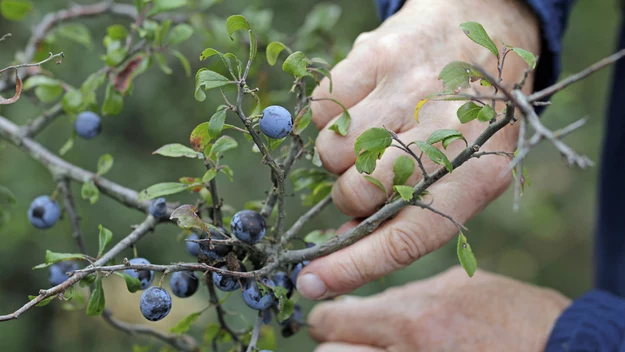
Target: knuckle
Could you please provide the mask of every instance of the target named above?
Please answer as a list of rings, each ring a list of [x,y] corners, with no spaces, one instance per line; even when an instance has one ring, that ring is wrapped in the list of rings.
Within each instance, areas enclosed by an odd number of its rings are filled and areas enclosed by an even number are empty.
[[[400,225],[392,225],[389,229],[389,236],[385,243],[388,256],[396,267],[401,268],[411,264],[423,255],[427,253],[426,247],[412,227],[404,222]]]
[[[346,177],[342,177],[334,184],[333,195],[337,208],[346,215],[353,216],[363,216],[371,213],[375,205],[376,200],[368,190],[369,185],[363,184],[360,179],[353,179]]]

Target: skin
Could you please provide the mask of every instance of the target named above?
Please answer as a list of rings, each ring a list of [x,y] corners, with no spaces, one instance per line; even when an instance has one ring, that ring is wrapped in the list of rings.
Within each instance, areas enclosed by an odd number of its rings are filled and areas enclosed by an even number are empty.
[[[462,102],[430,102],[421,109],[418,124],[413,117],[415,105],[428,94],[442,90],[442,83],[436,77],[445,64],[455,60],[463,60],[482,67],[492,75],[496,75],[496,58],[486,49],[470,41],[458,27],[464,21],[476,21],[482,24],[496,43],[507,42],[540,55],[540,40],[537,20],[525,5],[517,0],[409,0],[403,8],[374,31],[359,35],[350,54],[332,70],[334,86],[333,93],[329,93],[329,82],[324,80],[312,95],[316,98],[335,98],[349,108],[352,119],[347,136],[343,137],[328,129],[341,114],[341,108],[332,102],[322,101],[313,103],[313,121],[320,130],[316,145],[324,167],[340,176],[332,191],[333,202],[341,212],[357,219],[344,225],[337,232],[343,232],[356,225],[358,220],[375,212],[386,200],[388,196],[355,170],[354,140],[367,128],[384,126],[396,132],[403,141],[425,140],[434,130],[446,128],[457,129],[471,142],[487,126],[477,120],[463,125],[457,120],[456,111]],[[347,248],[313,261],[302,270],[297,282],[298,291],[309,299],[321,299],[343,294],[410,264],[422,256],[441,247],[457,234],[457,230],[451,222],[429,211],[416,207],[406,207],[393,219],[386,222],[372,234]],[[431,205],[463,224],[508,188],[512,176],[499,177],[508,162],[504,157],[492,156],[471,160],[429,188]],[[382,182],[387,190],[392,190],[394,160],[405,153],[396,148],[388,148],[372,176]],[[482,149],[488,151],[514,151],[518,134],[517,126],[508,126],[492,138]],[[519,80],[527,66],[523,60],[510,53],[506,59],[502,85],[510,87]],[[463,142],[453,142],[444,153],[451,159],[465,147]],[[421,177],[417,167],[408,184],[415,185]],[[429,173],[440,166],[424,160]],[[531,90],[532,77],[528,78],[525,91]],[[483,88],[482,93],[492,93],[492,88]]]
[[[369,298],[350,297],[318,305],[309,315],[310,333],[314,338],[322,342],[314,352],[355,352],[476,351],[493,351],[528,352],[544,350],[549,333],[557,318],[571,302],[555,291],[526,284],[501,276],[481,271],[477,272],[473,278],[469,278],[461,267],[456,267],[434,277],[389,290]]]

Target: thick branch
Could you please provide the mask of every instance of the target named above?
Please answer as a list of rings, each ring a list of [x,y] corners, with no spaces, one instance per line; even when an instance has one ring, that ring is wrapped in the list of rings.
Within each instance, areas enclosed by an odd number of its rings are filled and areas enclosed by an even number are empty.
[[[45,111],[39,116],[33,120],[26,126],[22,127],[23,135],[27,137],[33,137],[36,135],[49,125],[55,118],[59,116],[63,113],[62,104],[58,103],[49,109]]]

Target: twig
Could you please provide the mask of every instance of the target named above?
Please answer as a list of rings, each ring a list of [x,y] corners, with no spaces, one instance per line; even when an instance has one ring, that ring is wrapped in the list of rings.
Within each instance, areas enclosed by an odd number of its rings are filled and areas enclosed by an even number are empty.
[[[11,33],[7,33],[5,34],[1,37],[0,38],[0,42],[6,40],[6,39],[11,37],[12,35]]]
[[[286,231],[281,240],[282,247],[284,246],[300,231],[303,226],[315,216],[323,210],[327,205],[331,204],[332,200],[331,195],[328,195],[320,201],[311,208],[294,223],[291,228]]]
[[[514,189],[514,194],[513,211],[518,211],[520,206],[520,202],[523,188],[523,184],[525,181],[523,178],[523,159],[515,166],[516,170],[516,177]],[[526,119],[521,119],[520,123],[518,140],[517,145],[517,150],[524,150],[526,142],[525,138],[527,126]]]
[[[61,52],[56,54],[50,53],[49,52],[49,57],[39,62],[33,63],[26,63],[5,67],[7,68],[1,69],[0,70],[0,74],[8,70],[13,69],[18,70],[16,69],[22,68],[40,66],[50,61],[59,57],[62,59],[58,60],[57,59],[57,63],[61,63],[65,53]]]
[[[221,209],[221,200],[219,197],[217,187],[216,179],[214,177],[209,181],[208,186],[209,191],[211,194],[212,202],[212,206],[211,217],[215,226],[220,227],[223,225],[223,217]],[[207,171],[210,170],[211,166],[207,159],[206,164]]]
[[[84,241],[84,237],[82,232],[80,228],[80,216],[76,213],[75,206],[70,187],[69,182],[66,178],[62,177],[58,182],[59,187],[63,196],[64,202],[64,208],[68,215],[71,224],[73,229],[73,235],[72,235],[76,242],[81,253],[87,254],[86,247]]]
[[[32,137],[36,135],[40,132],[46,127],[57,117],[63,113],[62,104],[58,103],[49,109],[45,111],[39,116],[33,120],[26,126],[22,127],[23,135],[27,137]]]
[[[157,224],[157,220],[151,216],[148,216],[145,221],[141,224],[127,236],[119,242],[99,259],[93,263],[93,266],[100,266],[105,264],[123,251],[128,248],[139,240],[152,229]],[[0,322],[16,319],[23,313],[35,306],[46,298],[60,294],[64,291],[87,275],[87,273],[76,273],[62,283],[47,290],[41,290],[38,296],[33,299],[11,314],[0,316]]]
[[[215,267],[202,263],[175,263],[170,265],[144,264],[122,264],[106,266],[104,265],[91,265],[83,269],[78,269],[70,273],[74,274],[87,274],[97,272],[110,273],[129,269],[140,270],[146,270],[171,273],[181,271],[191,271],[214,272],[224,275],[245,278],[256,278],[267,274],[275,267],[272,265],[266,266],[258,270],[246,272],[242,272],[232,271]]]
[[[485,151],[483,152],[479,152],[472,155],[473,158],[479,158],[483,156],[491,155],[495,155],[511,158],[514,156],[514,153],[510,152],[500,151]]]
[[[458,229],[460,231],[467,230],[467,229],[464,225],[459,223],[452,217],[439,211],[427,204],[420,202],[416,201],[418,202],[414,202],[414,205],[430,211],[447,219],[453,223]]]
[[[262,326],[262,315],[263,315],[262,311],[259,311],[259,312],[254,325],[251,338],[247,348],[246,352],[253,352],[257,350],[256,346],[260,335],[260,330]]]
[[[209,301],[215,308],[215,309],[221,329],[225,331],[232,337],[233,341],[238,342],[238,333],[234,331],[230,328],[225,320],[225,313],[219,301],[214,285],[212,275],[205,275],[206,279],[207,286],[209,293]]]

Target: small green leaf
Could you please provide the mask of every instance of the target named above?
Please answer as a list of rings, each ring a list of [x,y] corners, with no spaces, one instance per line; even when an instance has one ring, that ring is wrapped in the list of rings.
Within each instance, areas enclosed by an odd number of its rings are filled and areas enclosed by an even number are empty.
[[[480,110],[477,116],[477,119],[482,122],[488,122],[495,118],[496,114],[495,110],[493,110],[491,106],[487,105],[484,105]]]
[[[330,70],[329,70],[326,68],[320,67],[319,67],[312,69],[312,70],[319,73],[328,78],[329,82],[329,93],[332,93],[333,89],[333,82]],[[321,81],[317,79],[318,83],[319,82]]]
[[[163,12],[168,12],[187,5],[187,0],[153,0],[153,5],[149,12],[148,12],[147,16],[150,17]]]
[[[312,109],[308,106],[304,108],[303,112],[299,114],[297,118],[295,120],[293,126],[293,133],[297,135],[301,134],[310,123],[312,120]]]
[[[310,64],[310,60],[300,51],[298,51],[290,55],[289,55],[283,64],[282,68],[284,72],[288,73],[293,76],[300,78],[310,75],[306,67]]]
[[[198,158],[203,159],[203,154],[195,151],[181,144],[177,143],[168,144],[161,147],[151,154],[156,154],[168,157],[181,157],[194,158]]]
[[[228,84],[232,82],[225,77],[218,73],[209,70],[204,67],[197,72],[196,77],[195,96],[196,100],[201,101],[205,100],[206,96],[202,89],[207,90],[214,88],[223,86]]]
[[[186,190],[192,186],[186,184],[173,182],[166,182],[153,185],[141,191],[138,196],[138,200],[141,201],[148,200],[163,196],[168,195],[179,193]]]
[[[233,182],[233,178],[234,176],[233,171],[230,167],[226,165],[222,165],[219,170],[219,172],[223,173],[227,177],[230,182]]]
[[[277,59],[278,57],[281,52],[286,49],[290,52],[290,49],[284,44],[280,42],[272,42],[267,46],[266,51],[266,55],[268,64],[272,66],[276,65]]]
[[[393,168],[394,176],[393,185],[404,185],[413,173],[415,165],[413,158],[405,155],[401,155],[396,159]]]
[[[92,205],[96,203],[99,199],[99,190],[96,186],[92,180],[91,180],[84,183],[81,189],[81,195],[82,199],[87,200],[89,200]]]
[[[447,149],[447,146],[452,142],[459,139],[464,141],[468,147],[468,143],[464,137],[461,132],[453,129],[442,129],[434,131],[426,141],[426,143],[433,145],[434,144],[442,141],[444,149]]]
[[[112,232],[109,230],[105,228],[100,224],[99,227],[99,245],[98,258],[102,255],[106,247],[110,242],[112,239]]]
[[[280,299],[279,304],[279,312],[277,315],[277,319],[279,322],[283,322],[289,318],[293,313],[295,304],[293,300],[284,297]]]
[[[62,105],[65,112],[72,113],[76,113],[80,112],[82,105],[83,98],[81,93],[78,89],[70,88],[65,94],[62,100]]]
[[[141,289],[141,282],[139,279],[129,275],[123,272],[115,272],[115,273],[123,278],[126,284],[127,288],[130,293],[134,293]]]
[[[87,316],[97,316],[102,314],[104,310],[105,306],[105,300],[104,291],[102,287],[102,279],[98,277],[95,281],[93,290],[91,294],[91,297],[88,303],[86,313]]]
[[[287,138],[288,137],[284,137],[279,139],[275,139],[267,137],[268,142],[270,150],[276,150]]]
[[[359,154],[357,158],[355,164],[357,171],[361,173],[371,174],[375,169],[377,161],[381,156],[381,153],[375,152],[366,151]]]
[[[212,168],[208,170],[207,170],[202,179],[202,182],[209,182],[215,178],[217,174],[217,170],[213,168]]]
[[[80,287],[90,287],[95,281],[97,277],[97,275],[95,274],[90,274],[81,279],[79,283]]]
[[[316,230],[309,233],[305,236],[304,241],[318,245],[325,243],[335,236],[335,234],[333,231],[325,230]]]
[[[239,30],[251,30],[249,23],[245,17],[240,15],[234,15],[229,17],[226,21],[226,28],[229,35],[233,41],[233,33]]]
[[[471,40],[480,45],[486,48],[498,58],[499,58],[499,52],[496,45],[489,36],[485,30],[482,25],[476,22],[465,22],[460,25],[460,27],[463,31]]]
[[[40,307],[48,305],[52,300],[54,300],[57,296],[57,295],[53,295],[44,299],[35,306]],[[29,295],[28,297],[31,301],[39,296]]]
[[[101,176],[109,172],[112,167],[114,162],[113,157],[109,154],[108,153],[103,155],[99,158],[97,165],[97,174]]]
[[[471,87],[469,82],[482,78],[481,74],[468,63],[459,61],[454,61],[445,66],[441,71],[438,77],[438,79],[443,81],[444,92],[442,93],[454,92],[460,89]]]
[[[167,62],[164,56],[160,53],[159,53],[154,54],[154,55],[159,66],[162,72],[168,75],[172,74],[174,72],[173,71],[167,64]]]
[[[230,150],[235,148],[239,145],[238,144],[235,139],[229,136],[222,136],[215,142],[211,150],[211,154],[221,154],[228,150]]]
[[[115,24],[108,27],[107,28],[107,35],[113,39],[117,40],[121,40],[126,38],[128,36],[128,32],[126,28],[124,26],[119,24]]]
[[[515,52],[515,53],[524,60],[525,60],[528,65],[531,69],[535,69],[536,68],[537,60],[534,54],[524,49],[516,47],[514,47],[509,49]]]
[[[458,233],[457,251],[457,255],[459,259],[461,265],[465,270],[469,276],[469,278],[473,276],[477,268],[477,263],[476,259],[466,238],[462,232]]]
[[[414,195],[414,191],[413,187],[402,185],[397,185],[393,186],[393,188],[401,197],[404,201],[411,201]]]
[[[56,86],[40,86],[35,88],[34,92],[36,96],[41,102],[46,103],[50,103],[55,101],[62,95],[64,91],[61,85]]]
[[[176,25],[170,32],[168,39],[168,44],[175,45],[184,42],[190,38],[193,34],[193,28],[189,25],[185,23]]]
[[[183,67],[186,76],[189,77],[191,76],[191,67],[187,58],[180,52],[176,50],[170,49],[171,53],[178,58],[178,59]]]
[[[86,259],[84,254],[76,253],[61,253],[51,252],[50,250],[46,250],[45,259],[45,264],[50,265],[48,264],[53,264],[61,261],[74,260],[82,260]]]
[[[86,48],[91,49],[93,45],[93,40],[91,36],[89,28],[85,24],[79,23],[73,22],[75,23],[69,23],[63,24],[57,28],[55,32],[59,35],[66,38],[71,40],[86,47]]]
[[[356,140],[354,146],[354,151],[357,155],[362,151],[378,152],[379,153],[383,152],[391,145],[392,141],[391,135],[389,131],[383,128],[370,128],[363,132]]]
[[[187,229],[194,228],[198,229],[204,232],[209,232],[209,228],[207,224],[202,221],[197,214],[198,210],[194,206],[190,205],[182,205],[173,211],[170,219],[176,219],[179,227]]]
[[[469,122],[477,118],[480,111],[481,111],[482,107],[472,102],[468,102],[463,105],[457,110],[457,116],[460,122],[464,124]]]
[[[384,186],[379,180],[372,176],[367,175],[363,175],[363,176],[365,179],[378,187],[386,194],[386,190]]]
[[[122,111],[123,107],[123,101],[124,103],[123,97],[115,88],[113,84],[109,84],[106,90],[104,102],[102,106],[101,111],[103,115],[118,115]]]
[[[208,131],[209,127],[209,122],[205,122],[195,127],[190,136],[190,144],[194,151],[203,151],[209,144],[212,139],[210,136]]]
[[[223,128],[226,116],[226,109],[219,109],[211,118],[208,125],[208,134],[211,139],[215,139],[220,136]]]
[[[342,136],[346,136],[347,135],[349,126],[351,122],[351,117],[348,111],[346,110],[345,109],[339,118],[334,124],[329,127],[330,130],[334,131]]]
[[[23,90],[26,91],[39,86],[47,86],[52,87],[61,86],[62,81],[46,76],[40,75],[36,75],[38,76],[33,76],[29,78],[24,82],[23,86]]]
[[[31,1],[23,0],[2,0],[0,3],[0,13],[4,17],[9,20],[16,21],[20,21],[25,18],[28,13],[33,9],[33,5]]]
[[[436,148],[431,145],[421,141],[416,141],[415,143],[434,163],[445,166],[447,170],[451,173],[453,169],[453,166],[449,160],[443,152]]]
[[[183,334],[190,330],[192,324],[199,318],[202,313],[201,310],[200,312],[196,312],[191,314],[187,316],[181,320],[174,326],[168,330],[172,333],[177,334]]]

